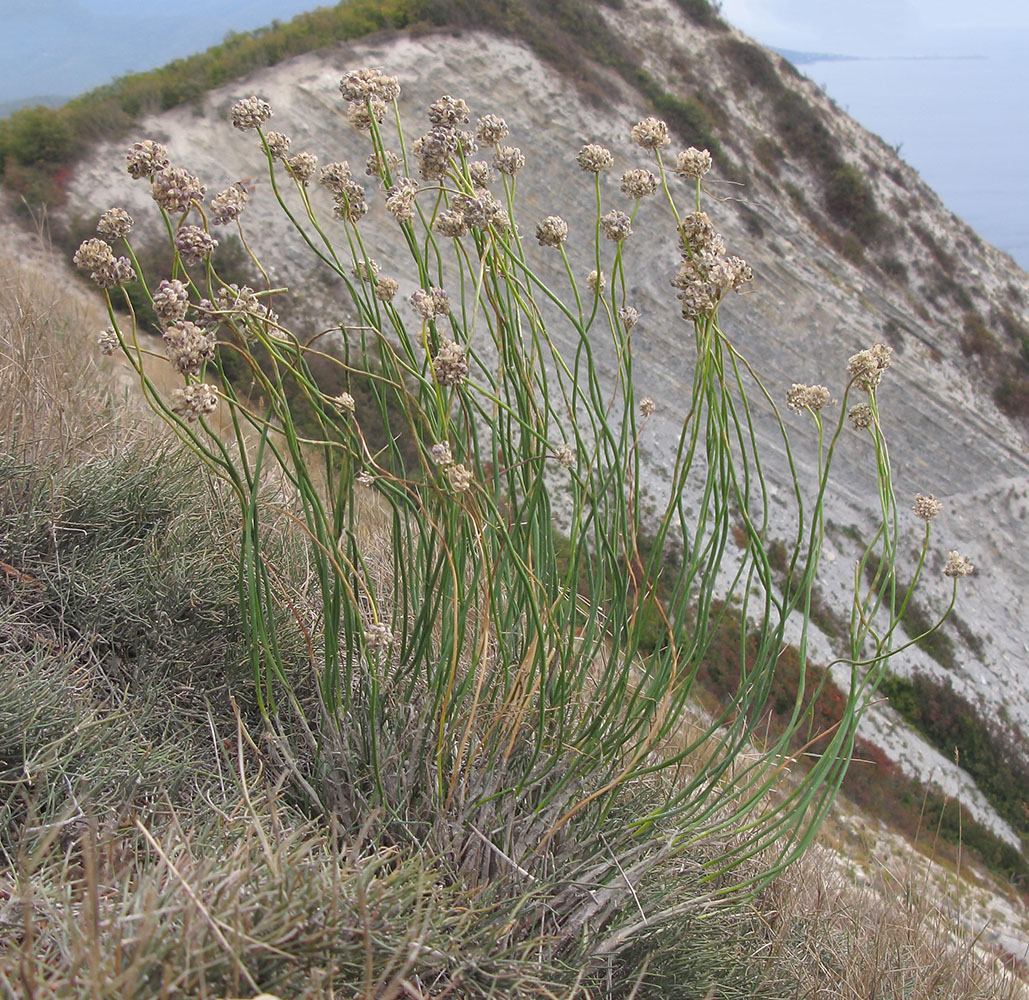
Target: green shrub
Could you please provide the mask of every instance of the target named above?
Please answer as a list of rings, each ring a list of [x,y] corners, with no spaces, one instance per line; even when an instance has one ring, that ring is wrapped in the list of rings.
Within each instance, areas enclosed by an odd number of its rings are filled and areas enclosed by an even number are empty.
[[[28,167],[63,163],[68,157],[72,148],[72,134],[60,111],[47,107],[39,106],[21,110],[0,121],[0,168],[5,168],[9,162]]]
[[[961,349],[967,355],[981,355],[991,358],[996,357],[1000,347],[996,337],[979,314],[975,312],[970,311],[965,313],[963,320],[963,335],[961,339]]]
[[[728,26],[718,15],[717,9],[707,0],[673,0],[676,4],[686,15],[693,22],[703,27],[721,30],[728,30]]]
[[[993,393],[994,400],[1000,409],[1009,416],[1018,417],[1029,416],[1029,374],[1022,372],[1012,372],[1002,376]]]
[[[855,166],[844,163],[834,168],[828,176],[825,192],[825,204],[830,217],[840,226],[851,231],[860,240],[866,244],[872,243],[880,233],[882,222],[871,188]]]
[[[762,136],[755,144],[753,148],[754,155],[767,170],[775,176],[779,176],[784,156],[783,149],[769,136]]]
[[[825,125],[818,110],[814,108],[797,92],[788,89],[775,100],[775,120],[780,142],[791,158],[800,158],[809,162],[821,176],[827,177],[842,163],[836,142]]]
[[[960,766],[974,778],[979,788],[1001,816],[1022,834],[1029,834],[1029,763],[1026,759],[1024,745],[1018,734],[1007,730],[995,721],[983,718],[979,707],[971,704],[955,691],[951,680],[941,681],[920,672],[908,679],[887,675],[880,689],[898,713],[944,755],[951,758],[957,754]]]
[[[754,43],[735,38],[726,38],[719,43],[718,49],[728,60],[739,84],[757,88],[768,94],[777,94],[783,91],[784,87],[777,70],[770,57],[761,47]]]

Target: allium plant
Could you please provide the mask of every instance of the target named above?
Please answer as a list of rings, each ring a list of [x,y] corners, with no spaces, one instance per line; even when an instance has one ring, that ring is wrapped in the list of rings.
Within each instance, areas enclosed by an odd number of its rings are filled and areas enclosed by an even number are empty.
[[[243,524],[239,592],[256,690],[276,757],[310,798],[358,829],[374,815],[392,840],[425,841],[473,880],[509,876],[534,886],[564,858],[568,893],[551,902],[554,919],[578,906],[566,933],[602,932],[613,900],[660,864],[689,850],[712,899],[752,889],[803,852],[829,809],[850,760],[858,718],[875,690],[909,593],[899,594],[893,569],[901,527],[875,395],[891,354],[881,344],[854,356],[833,423],[828,388],[793,385],[787,405],[817,430],[817,479],[801,484],[775,399],[719,324],[719,303],[751,279],[751,267],[726,249],[700,202],[710,155],[692,148],[670,157],[667,125],[650,117],[631,128],[637,162],[624,164],[629,214],[604,204],[611,151],[593,144],[578,152],[579,175],[596,202],[592,275],[580,281],[566,253],[570,227],[559,216],[519,219],[514,166],[526,162],[499,116],[485,114],[472,132],[466,103],[446,96],[431,107],[425,135],[409,143],[400,122],[397,81],[374,69],[349,72],[340,86],[370,153],[366,175],[379,177],[380,193],[366,192],[347,162],[331,161],[313,186],[314,158],[283,160],[289,138],[263,129],[272,109],[251,97],[232,111],[235,126],[259,137],[275,198],[314,256],[348,291],[337,353],[300,341],[273,313],[274,294],[222,283],[208,224],[236,223],[245,245],[245,190],[231,187],[203,206],[204,188],[190,172],[136,144],[127,161],[132,175],[149,181],[177,255],[173,272],[152,278],[154,306],[184,386],[165,398],[142,368],[142,339],[113,312],[113,254],[88,243],[79,265],[100,273],[116,335],[153,406],[236,492]],[[791,719],[783,732],[767,733],[768,702],[791,619],[799,624],[801,664],[806,660],[809,615],[823,538],[823,504],[852,394],[874,447],[883,521],[865,556],[878,559],[877,584],[855,596],[842,721],[829,733],[809,733],[803,666]],[[624,297],[631,267],[665,268],[695,350],[692,389],[685,410],[636,396],[633,336],[639,313]],[[783,585],[769,565],[769,493],[753,415],[760,407],[778,422],[794,487],[796,532]],[[263,472],[274,465],[299,497],[291,520],[306,546],[314,586],[303,594],[261,546],[265,521],[282,513],[267,502]],[[735,627],[741,683],[731,702],[712,717],[696,706],[698,677],[711,666],[713,638]],[[677,437],[664,497],[647,514],[640,438],[655,431],[654,411]],[[681,260],[632,259],[654,242],[633,236],[641,196],[661,195]],[[405,272],[387,257],[365,212],[381,196],[411,255]],[[326,389],[311,375],[314,360],[369,375],[370,397]],[[302,632],[314,685],[285,657],[287,621]],[[244,397],[222,366],[231,355],[257,386]],[[820,756],[797,767],[797,735],[822,739]],[[368,549],[368,519],[388,534],[386,562]],[[559,282],[545,282],[531,263],[542,255],[559,263]],[[481,159],[480,145],[492,144],[495,175]],[[615,361],[602,371],[596,351],[611,347]],[[666,897],[653,913],[673,914],[681,904]],[[628,940],[609,928],[600,950]]]

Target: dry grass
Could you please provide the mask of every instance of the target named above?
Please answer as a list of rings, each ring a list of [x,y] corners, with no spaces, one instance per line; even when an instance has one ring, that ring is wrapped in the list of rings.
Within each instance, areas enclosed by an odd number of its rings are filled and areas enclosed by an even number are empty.
[[[877,866],[865,883],[857,886],[845,875],[837,857],[818,847],[774,885],[767,899],[770,956],[789,970],[797,996],[812,1000],[865,1000],[1016,1000],[1027,996],[1024,981],[1004,970],[1002,963],[980,946],[979,937],[960,930],[948,910],[968,887],[954,878],[946,895],[929,876],[931,863],[917,855],[918,860]]]
[[[252,996],[266,989],[288,1000],[492,997],[833,998],[872,1000],[1016,1000],[1022,988],[957,932],[918,874],[883,874],[877,889],[854,889],[822,852],[808,856],[751,906],[689,915],[585,972],[586,957],[573,946],[548,957],[539,914],[568,889],[556,872],[552,883],[527,886],[508,875],[472,891],[427,850],[404,854],[379,839],[374,815],[363,830],[341,830],[330,820],[306,816],[285,789],[246,698],[242,640],[233,626],[232,522],[189,464],[153,460],[157,434],[119,394],[118,380],[94,361],[93,341],[105,318],[52,264],[0,255],[0,435],[6,455],[0,465],[0,558],[6,568],[0,583],[0,997],[48,1000]],[[689,898],[697,871],[676,868],[650,874]],[[647,885],[636,894],[646,909]]]
[[[68,459],[76,454],[101,452],[128,434],[127,423],[112,405],[110,377],[102,378],[96,363],[95,338],[108,322],[99,302],[54,265],[38,247],[34,255],[30,245],[28,257],[6,248],[0,250],[0,397],[5,401],[0,415],[0,438],[9,452],[18,454],[31,463]]]

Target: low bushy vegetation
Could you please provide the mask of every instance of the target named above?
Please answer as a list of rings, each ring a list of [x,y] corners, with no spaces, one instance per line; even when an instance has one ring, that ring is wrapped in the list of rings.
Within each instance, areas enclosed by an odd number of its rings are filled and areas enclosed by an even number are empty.
[[[899,714],[945,756],[957,759],[961,767],[975,779],[977,785],[997,811],[1014,829],[1024,836],[1029,835],[1029,762],[1026,758],[1024,737],[1001,722],[984,717],[980,709],[954,690],[951,679],[941,680],[919,672],[908,678],[892,676],[885,679],[881,690]]]
[[[1029,335],[1019,320],[1009,310],[1000,310],[992,318],[996,321],[989,325],[980,313],[970,310],[964,314],[960,344],[964,354],[978,359],[985,373],[994,384],[993,397],[998,407],[1009,416],[1029,416]]]
[[[767,94],[780,94],[785,90],[785,86],[770,56],[759,45],[737,38],[728,38],[719,43],[718,50],[728,61],[736,74],[737,82],[737,95],[746,99],[748,88],[757,88]]]

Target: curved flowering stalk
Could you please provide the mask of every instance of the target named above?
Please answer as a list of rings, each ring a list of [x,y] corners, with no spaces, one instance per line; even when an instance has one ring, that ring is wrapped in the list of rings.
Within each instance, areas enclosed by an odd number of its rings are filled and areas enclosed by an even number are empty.
[[[447,96],[431,105],[427,132],[407,147],[397,111],[398,83],[378,70],[354,70],[340,82],[350,121],[367,136],[369,165],[410,258],[389,275],[372,258],[384,244],[365,220],[368,194],[346,161],[329,162],[319,173],[335,218],[323,219],[313,154],[291,153],[289,137],[263,128],[272,109],[256,97],[235,105],[233,123],[259,136],[274,196],[315,257],[343,281],[348,301],[335,350],[299,342],[275,317],[268,294],[224,284],[211,261],[212,224],[240,224],[247,197],[239,184],[216,196],[203,216],[199,180],[169,164],[157,143],[137,143],[129,157],[130,174],[150,178],[177,253],[174,273],[147,293],[163,323],[167,351],[186,381],[172,401],[165,400],[145,372],[137,330],[113,332],[141,376],[148,400],[236,491],[243,527],[239,593],[258,696],[281,760],[308,794],[360,827],[370,809],[380,810],[391,836],[428,839],[473,877],[487,878],[498,855],[528,874],[544,870],[573,830],[580,856],[577,878],[610,890],[673,855],[703,845],[713,898],[751,890],[807,847],[847,771],[858,718],[873,692],[910,593],[898,594],[893,573],[900,527],[874,393],[890,353],[880,346],[851,358],[851,391],[867,392],[881,504],[878,581],[853,603],[849,689],[832,732],[808,732],[807,640],[833,456],[845,422],[823,428],[824,387],[793,386],[788,408],[813,414],[818,438],[815,488],[802,489],[787,430],[771,395],[718,324],[718,303],[752,276],[747,263],[729,255],[700,202],[711,155],[693,148],[678,154],[672,171],[691,185],[689,211],[678,208],[661,151],[671,142],[665,123],[647,118],[631,129],[632,141],[652,154],[657,172],[632,165],[619,184],[633,210],[605,209],[601,180],[615,156],[595,143],[582,148],[576,162],[595,187],[594,270],[583,289],[566,246],[569,226],[554,214],[529,227],[540,249],[525,245],[516,221],[515,175],[526,163],[501,118],[485,114],[473,130],[465,101]],[[696,345],[688,407],[663,419],[675,435],[675,457],[657,513],[647,515],[641,444],[657,405],[636,395],[633,330],[640,316],[626,298],[638,204],[661,190],[681,249],[678,271],[668,271]],[[776,577],[769,554],[769,490],[756,425],[758,410],[777,421],[792,484],[798,525],[783,580]],[[312,582],[303,593],[265,549],[268,517],[284,517],[303,536]],[[800,621],[799,680],[787,721],[774,733],[766,725],[790,622]],[[699,684],[723,665],[728,634],[739,682],[726,703],[706,719],[696,706]],[[76,258],[106,289],[126,276],[105,242],[91,241]],[[299,632],[314,688],[300,683],[289,633]],[[270,502],[266,481],[276,469],[296,503]],[[650,776],[662,776],[661,795],[627,812]],[[744,861],[771,847],[779,860],[743,876]],[[561,287],[541,277],[540,253],[554,254]],[[312,373],[315,365],[335,367],[332,394]],[[207,421],[216,402],[226,415],[227,438]],[[400,154],[386,146],[389,114],[395,117]],[[797,762],[816,740],[819,753],[801,769]],[[694,717],[693,737],[681,736],[685,715]],[[252,388],[229,376],[242,365]],[[204,225],[183,227],[194,211]]]

